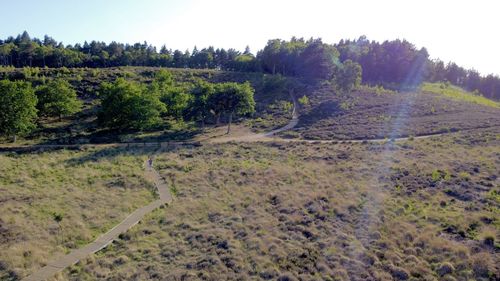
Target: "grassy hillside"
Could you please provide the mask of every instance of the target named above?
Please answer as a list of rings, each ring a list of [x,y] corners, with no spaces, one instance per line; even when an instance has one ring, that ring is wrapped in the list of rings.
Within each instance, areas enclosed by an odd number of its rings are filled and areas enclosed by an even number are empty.
[[[145,205],[154,199],[154,187],[143,175],[143,162],[146,156],[142,151],[129,152],[122,150],[89,149],[82,151],[70,151],[66,150],[24,153],[0,152],[0,280],[16,280],[34,269],[44,265],[50,259],[86,244],[111,228],[134,210]],[[62,220],[58,225],[55,215],[62,215]]]
[[[500,109],[497,103],[479,96],[461,94],[449,96],[451,90],[445,90],[446,94],[431,93],[427,89],[435,87],[430,84],[424,84],[421,91],[411,92],[396,92],[374,87],[363,87],[347,95],[340,95],[328,85],[309,89],[306,93],[310,101],[310,105],[303,108],[298,126],[295,130],[295,135],[308,139],[340,139],[387,138],[433,134],[483,127],[499,126],[500,122]]]
[[[423,83],[421,87],[421,91],[425,93],[429,93],[442,95],[455,100],[464,101],[477,104],[488,106],[496,108],[500,108],[500,103],[486,98],[482,96],[478,93],[474,93],[468,92],[456,86],[451,85],[443,83]]]
[[[234,132],[264,131],[286,124],[290,118],[289,84],[293,82],[294,94],[303,101],[298,126],[281,136],[311,139],[357,139],[388,138],[384,143],[341,143],[283,142],[203,144],[199,147],[169,147],[159,151],[154,165],[168,184],[175,199],[170,206],[155,211],[110,246],[58,275],[55,280],[405,280],[496,280],[500,278],[500,197],[500,161],[500,108],[477,97],[435,84],[424,84],[421,91],[402,93],[365,86],[348,95],[340,94],[328,83],[314,85],[270,75],[202,70],[172,69],[175,79],[180,84],[198,78],[213,82],[250,81],[256,90],[257,112],[252,118],[239,120]],[[43,265],[50,259],[88,243],[120,221],[133,210],[147,204],[156,196],[149,180],[143,177],[143,161],[153,152],[136,148],[120,149],[102,147],[70,150],[0,153],[0,280],[17,280]],[[149,84],[159,68],[126,67],[101,69],[1,69],[0,76],[10,79],[27,79],[35,84],[58,77],[70,81],[85,102],[84,112],[63,120],[45,119],[25,143],[88,143],[200,139],[218,135],[217,127],[202,131],[195,124],[166,120],[164,126],[151,131],[107,131],[96,126],[97,88],[103,81],[111,81],[120,77]],[[389,138],[456,132],[460,133],[394,143]]]
[[[318,85],[303,83],[296,79],[257,73],[246,73],[209,70],[183,69],[169,69],[177,83],[189,83],[197,79],[202,79],[212,82],[239,82],[250,81],[255,90],[256,112],[253,116],[236,120],[240,127],[244,127],[256,132],[261,132],[282,126],[289,121],[291,110],[291,100],[288,89],[292,87],[297,97],[308,96],[310,104],[301,106],[300,125],[292,132],[285,132],[281,136],[311,139],[332,139],[389,138],[443,133],[480,127],[489,127],[500,124],[500,107],[499,103],[449,85],[436,83],[424,83],[419,91],[399,93],[381,88],[364,86],[349,94],[339,94],[332,85],[326,84]],[[99,101],[96,96],[100,83],[113,81],[119,78],[150,84],[156,72],[163,68],[147,67],[116,67],[98,69],[82,68],[60,68],[56,69],[42,68],[0,68],[0,78],[27,80],[37,85],[54,78],[61,78],[70,82],[85,102],[84,110],[74,116],[60,120],[56,119],[41,119],[37,130],[25,139],[23,143],[91,143],[159,141],[201,139],[207,135],[216,135],[219,130],[210,124],[203,131],[199,125],[191,122],[181,122],[166,118],[161,126],[155,129],[141,132],[133,131],[111,131],[97,126],[96,117]]]
[[[312,144],[290,143],[205,145],[195,149],[180,149],[165,151],[158,156],[156,165],[177,196],[171,207],[155,212],[109,248],[64,272],[57,280],[92,280],[99,279],[122,280],[328,280],[494,280],[500,278],[498,254],[500,237],[498,159],[500,143],[498,132],[476,131],[440,138],[381,144]]]

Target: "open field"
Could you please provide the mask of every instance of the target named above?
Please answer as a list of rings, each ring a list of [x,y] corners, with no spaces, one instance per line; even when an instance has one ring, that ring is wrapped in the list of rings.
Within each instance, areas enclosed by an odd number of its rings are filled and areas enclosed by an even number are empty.
[[[258,94],[256,115],[235,125],[230,142],[217,144],[210,141],[224,138],[225,128],[209,128],[202,132],[193,124],[167,120],[164,128],[146,132],[113,132],[99,129],[95,123],[96,100],[91,91],[79,92],[81,97],[88,95],[86,109],[77,116],[59,121],[43,120],[40,128],[26,143],[68,143],[149,142],[186,139],[201,141],[201,147],[188,148],[176,147],[163,148],[157,155],[155,166],[167,183],[175,199],[170,206],[155,211],[110,246],[56,276],[55,280],[222,280],[494,280],[500,277],[499,259],[500,237],[499,206],[500,108],[466,96],[449,96],[449,91],[400,93],[364,86],[348,96],[336,94],[328,85],[307,86],[296,81],[293,89],[297,98],[307,95],[311,103],[301,105],[297,128],[279,135],[289,138],[355,140],[460,132],[427,139],[411,139],[398,142],[362,143],[271,142],[238,143],[238,141],[286,124],[291,118],[289,84],[280,77],[248,74],[244,77],[225,72],[213,71],[172,70],[179,81],[188,81],[195,76],[211,81],[245,81],[245,77],[253,77]],[[143,161],[155,151],[141,148],[102,147],[27,153],[0,153],[1,175],[0,237],[2,241],[0,260],[0,279],[17,280],[56,257],[88,243],[115,225],[134,210],[151,202],[156,195],[150,180],[144,178]],[[148,84],[157,68],[120,68],[100,70],[97,81],[108,81],[129,72],[125,77]],[[89,69],[72,69],[69,74],[89,72],[78,82],[94,79]]]
[[[0,280],[15,280],[29,273],[34,269],[44,265],[48,260],[93,241],[96,237],[110,229],[134,210],[145,205],[156,197],[152,183],[144,177],[143,164],[147,151],[134,151],[128,152],[118,149],[111,151],[102,149],[64,150],[25,153],[5,152],[0,155]],[[55,217],[62,216],[59,223]]]
[[[300,137],[308,139],[341,139],[390,138],[441,133],[500,125],[500,110],[498,103],[479,97],[475,97],[471,100],[464,97],[465,93],[459,93],[463,96],[453,96],[429,92],[417,92],[400,93],[374,88],[364,87],[346,96],[337,94],[327,86],[312,89],[307,93],[311,102],[309,106],[303,109],[298,126],[295,129],[292,135],[289,131],[287,134],[293,137]],[[490,106],[484,105],[488,101]],[[478,98],[482,103],[476,102]]]
[[[176,198],[171,206],[156,211],[107,249],[66,271],[56,280],[166,280],[427,280],[494,280],[500,278],[499,257],[500,242],[499,199],[500,136],[498,130],[489,129],[405,142],[377,144],[310,144],[298,143],[206,144],[199,148],[166,150],[157,156],[156,167],[168,182]]]

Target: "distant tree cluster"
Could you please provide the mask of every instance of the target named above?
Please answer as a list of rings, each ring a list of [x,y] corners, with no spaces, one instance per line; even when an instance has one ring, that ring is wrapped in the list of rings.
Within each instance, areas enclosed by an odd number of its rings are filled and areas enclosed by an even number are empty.
[[[437,60],[431,62],[429,66],[428,78],[427,80],[432,82],[447,81],[452,84],[463,88],[470,91],[477,91],[481,93],[487,98],[499,100],[500,98],[500,77],[490,74],[486,76],[481,76],[475,69],[465,69],[452,62],[445,65],[443,61]]]
[[[254,90],[248,82],[241,84],[230,82],[213,84],[202,80],[182,85],[175,84],[170,73],[166,71],[159,71],[150,85],[127,81],[122,78],[117,79],[114,83],[103,83],[99,93],[102,101],[98,119],[99,123],[103,126],[116,129],[146,129],[158,125],[163,117],[169,117],[179,121],[196,121],[204,125],[209,117],[213,116],[215,125],[219,125],[222,113],[228,116],[228,126],[227,133],[230,133],[233,116],[237,114],[242,115],[253,113],[255,109]]]
[[[436,82],[441,81],[447,81],[452,84],[462,87],[470,91],[478,91],[486,97],[494,99],[500,99],[500,77],[491,74],[486,76],[481,76],[475,69],[468,70],[463,68],[452,62],[446,64],[442,61],[438,60],[429,60],[429,55],[425,48],[418,49],[412,44],[404,40],[385,41],[381,43],[368,40],[363,36],[356,40],[342,40],[335,46],[339,52],[341,61],[351,60],[360,64],[363,71],[362,78],[365,83],[380,84],[391,84],[396,87],[409,88],[413,87],[424,81]]]
[[[236,83],[232,82],[220,83],[210,83],[200,79],[190,82],[176,83],[173,79],[171,73],[165,70],[161,70],[156,73],[152,83],[148,84],[118,78],[112,83],[105,82],[101,84],[98,93],[101,104],[97,115],[98,124],[103,128],[118,130],[136,130],[149,129],[162,125],[163,120],[170,119],[176,122],[192,121],[201,123],[203,128],[208,120],[213,120],[214,124],[219,125],[222,116],[227,117],[228,128],[226,133],[230,133],[231,125],[234,116],[251,114],[255,111],[254,90],[250,83]],[[37,125],[37,121],[40,117],[49,118],[60,118],[80,112],[83,103],[78,99],[75,91],[66,80],[55,79],[33,88],[31,82],[21,81],[0,80],[0,135],[13,137],[14,142],[20,136],[30,133]]]
[[[216,49],[210,47],[199,50],[195,47],[192,52],[168,49],[166,46],[162,46],[159,51],[153,46],[145,42],[131,45],[114,42],[107,44],[103,42],[93,41],[89,43],[70,45],[65,46],[61,43],[46,35],[43,40],[34,38],[32,39],[26,31],[16,37],[10,37],[5,40],[0,40],[0,65],[12,65],[16,67],[23,67],[27,66],[34,67],[102,67],[125,66],[149,66],[183,68],[206,68],[237,71],[259,71],[257,61],[248,48],[243,53],[234,49]]]
[[[31,37],[25,32],[15,37],[10,37],[5,40],[0,40],[0,65],[51,67],[101,67],[124,66],[155,66],[181,68],[204,68],[234,71],[261,72],[314,79],[325,79],[335,82],[339,89],[346,90],[354,88],[361,81],[357,75],[362,73],[362,81],[371,84],[379,84],[399,89],[414,88],[424,81],[446,81],[471,91],[477,90],[487,98],[500,99],[500,78],[494,75],[482,76],[475,70],[467,70],[452,62],[445,64],[441,61],[431,61],[425,48],[418,49],[408,41],[402,40],[385,41],[381,43],[368,40],[363,36],[355,40],[343,40],[333,45],[323,43],[320,39],[293,38],[289,41],[277,39],[269,40],[266,46],[254,56],[247,47],[244,52],[231,49],[208,47],[200,50],[196,47],[191,51],[172,50],[163,45],[159,51],[153,46],[146,43],[136,43],[132,45],[114,42],[108,43],[93,41],[88,43],[65,46],[46,35],[43,40]]]
[[[337,49],[333,45],[325,44],[319,39],[312,39],[306,40],[295,37],[288,41],[277,39],[269,40],[264,49],[258,52],[257,59],[260,63],[263,71],[274,74],[278,73],[284,75],[301,77],[309,79],[320,79],[334,81],[338,89],[348,91],[360,84],[362,69],[358,63],[348,60],[345,63],[341,63]]]

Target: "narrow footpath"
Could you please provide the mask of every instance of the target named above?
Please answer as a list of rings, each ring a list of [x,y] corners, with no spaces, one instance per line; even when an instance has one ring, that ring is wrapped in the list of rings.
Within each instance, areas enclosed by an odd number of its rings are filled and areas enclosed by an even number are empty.
[[[148,205],[136,210],[128,216],[120,223],[91,243],[82,248],[71,251],[69,254],[59,257],[51,261],[49,261],[47,265],[39,269],[23,279],[23,281],[40,281],[49,279],[57,273],[62,271],[66,268],[73,265],[88,256],[99,251],[104,248],[117,238],[120,234],[125,232],[138,223],[147,214],[163,205],[172,202],[172,196],[167,185],[158,172],[146,162],[145,165],[146,166],[145,170],[146,176],[152,180],[157,189],[160,199],[153,202]]]
[[[117,238],[120,234],[125,232],[136,224],[147,214],[164,204],[172,202],[172,196],[167,185],[158,172],[145,161],[145,172],[147,177],[151,178],[155,185],[159,194],[160,199],[153,202],[146,206],[136,210],[112,229],[93,242],[80,249],[75,250],[68,254],[57,258],[51,261],[45,266],[23,279],[23,281],[41,281],[46,280],[70,266],[75,264],[82,259],[104,248]],[[290,92],[293,103],[293,111],[291,120],[285,126],[265,133],[257,134],[252,134],[236,137],[227,136],[207,141],[209,143],[242,142],[261,142],[274,141],[291,142],[314,143],[362,143],[366,142],[375,143],[381,143],[389,141],[403,141],[413,139],[422,139],[457,133],[462,131],[446,133],[427,134],[411,137],[402,137],[391,139],[366,139],[344,140],[319,140],[285,139],[276,136],[278,133],[292,129],[297,126],[299,119],[297,99]],[[44,148],[97,147],[124,147],[128,148],[151,147],[166,147],[174,145],[195,145],[200,143],[192,142],[184,142],[132,143],[97,144],[77,145],[43,145],[10,147],[11,149]],[[495,125],[489,127],[499,127]]]

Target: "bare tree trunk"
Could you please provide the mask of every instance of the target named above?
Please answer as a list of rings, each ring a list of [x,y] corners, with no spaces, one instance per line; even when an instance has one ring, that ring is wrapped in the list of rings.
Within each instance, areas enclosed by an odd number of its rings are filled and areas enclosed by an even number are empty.
[[[215,115],[216,119],[216,127],[220,125],[220,115],[222,114],[218,113]]]
[[[228,122],[228,126],[226,135],[227,134],[231,133],[230,132],[231,127],[232,119],[234,112],[235,111],[231,111],[229,115]]]

